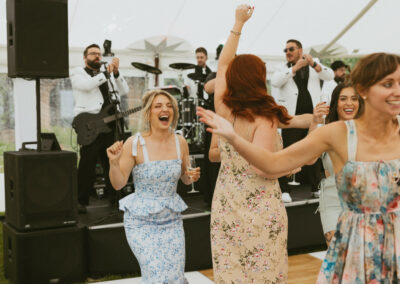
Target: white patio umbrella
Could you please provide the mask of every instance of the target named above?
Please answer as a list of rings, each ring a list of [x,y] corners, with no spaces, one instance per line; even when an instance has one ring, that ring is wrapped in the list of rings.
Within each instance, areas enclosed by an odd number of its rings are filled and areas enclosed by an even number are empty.
[[[164,56],[172,56],[188,54],[193,53],[193,48],[191,44],[187,41],[178,37],[172,36],[158,35],[160,36],[154,36],[137,41],[129,45],[127,48],[134,52],[138,52],[142,54],[147,54],[154,58],[154,67],[159,68],[160,64],[160,58]],[[155,86],[158,86],[158,73],[155,76]]]

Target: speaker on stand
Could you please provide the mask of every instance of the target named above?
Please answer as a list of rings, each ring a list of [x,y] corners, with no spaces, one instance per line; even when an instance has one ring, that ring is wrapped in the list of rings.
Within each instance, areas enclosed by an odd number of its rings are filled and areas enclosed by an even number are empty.
[[[6,276],[14,283],[53,283],[82,281],[86,275],[86,256],[84,244],[84,229],[77,226],[77,177],[76,172],[77,156],[75,152],[61,151],[54,135],[41,134],[40,93],[40,78],[64,78],[69,76],[68,18],[68,0],[6,0],[8,77],[27,78],[36,80],[37,141],[27,142],[23,144],[37,144],[37,151],[25,149],[4,153],[6,208],[5,222],[3,226],[4,248],[4,260]]]
[[[8,77],[31,78],[63,78],[69,76],[68,35],[68,4],[67,0],[6,0],[7,20],[7,43]]]

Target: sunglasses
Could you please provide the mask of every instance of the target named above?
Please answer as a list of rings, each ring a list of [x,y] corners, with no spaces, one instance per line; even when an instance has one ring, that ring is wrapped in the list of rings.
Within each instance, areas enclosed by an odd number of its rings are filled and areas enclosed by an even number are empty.
[[[297,48],[293,47],[289,47],[291,48],[286,48],[283,50],[285,54],[286,53],[289,51],[292,52]]]

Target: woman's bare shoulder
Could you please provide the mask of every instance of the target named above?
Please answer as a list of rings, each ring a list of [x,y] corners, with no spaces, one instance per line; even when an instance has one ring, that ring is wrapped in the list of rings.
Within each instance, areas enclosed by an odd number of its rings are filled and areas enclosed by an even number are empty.
[[[277,118],[270,119],[270,118],[260,116],[256,116],[255,119],[256,128],[257,127],[268,128],[275,129],[279,126],[278,125],[279,122]]]

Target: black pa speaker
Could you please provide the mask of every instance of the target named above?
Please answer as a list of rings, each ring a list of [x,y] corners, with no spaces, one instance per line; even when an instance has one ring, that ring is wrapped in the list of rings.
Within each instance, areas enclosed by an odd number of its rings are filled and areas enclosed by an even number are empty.
[[[77,177],[76,170],[77,158],[76,153],[67,151],[45,151],[41,152],[31,151],[13,151],[4,153],[4,170],[5,188],[6,222],[19,230],[28,230],[73,225],[77,224]]]
[[[72,227],[33,231],[31,232],[19,232],[4,222],[3,227],[3,247],[4,269],[5,275],[13,284],[60,283],[71,283],[82,282],[86,277],[87,270],[85,244],[85,230],[81,227]]]
[[[7,0],[6,4],[7,16],[7,41],[8,63],[8,77],[37,78],[61,78],[69,76],[68,35],[68,0]]]

